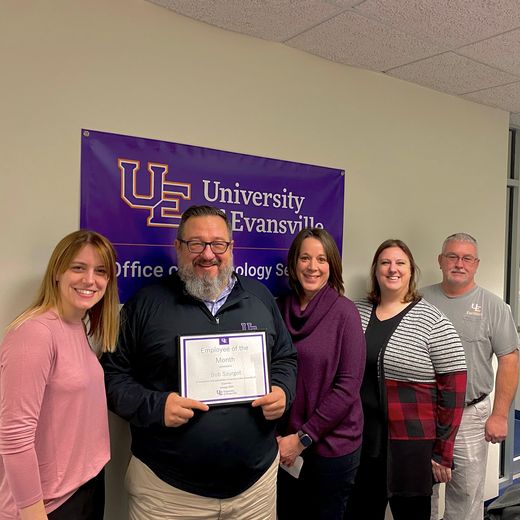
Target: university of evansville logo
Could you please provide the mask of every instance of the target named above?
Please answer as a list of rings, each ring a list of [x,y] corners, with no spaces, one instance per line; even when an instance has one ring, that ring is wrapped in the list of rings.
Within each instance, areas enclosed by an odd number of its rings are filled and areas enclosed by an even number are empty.
[[[466,312],[466,315],[473,316],[482,316],[482,306],[478,303],[472,303],[471,306],[471,310],[468,309]]]
[[[121,178],[121,199],[132,208],[145,209],[149,212],[146,222],[147,226],[164,227],[178,227],[180,223],[182,212],[180,205],[180,200],[191,201],[191,183],[167,181],[168,165],[158,163],[148,162],[146,171],[140,172],[140,161],[124,159],[118,159],[118,166]],[[149,180],[147,193],[138,193],[137,184],[137,175],[147,175]]]
[[[254,331],[258,329],[258,327],[250,322],[242,322],[241,325],[242,330],[245,331]]]

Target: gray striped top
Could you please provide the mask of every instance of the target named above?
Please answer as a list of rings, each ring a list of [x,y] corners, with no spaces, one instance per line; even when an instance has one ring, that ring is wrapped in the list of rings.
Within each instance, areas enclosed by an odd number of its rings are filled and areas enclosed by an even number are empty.
[[[463,371],[467,370],[463,347],[455,329],[449,320],[435,307],[422,298],[418,303],[411,308],[404,316],[389,340],[384,355],[384,370],[385,378],[400,381],[427,383],[435,383],[435,375]],[[373,305],[366,299],[355,301],[361,317],[364,332],[371,317]],[[381,363],[381,355],[377,362]]]

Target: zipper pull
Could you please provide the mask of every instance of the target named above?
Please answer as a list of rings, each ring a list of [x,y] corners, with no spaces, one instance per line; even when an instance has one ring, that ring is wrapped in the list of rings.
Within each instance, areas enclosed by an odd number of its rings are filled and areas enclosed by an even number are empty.
[[[219,319],[219,317],[215,317],[216,323],[219,324],[220,317]]]

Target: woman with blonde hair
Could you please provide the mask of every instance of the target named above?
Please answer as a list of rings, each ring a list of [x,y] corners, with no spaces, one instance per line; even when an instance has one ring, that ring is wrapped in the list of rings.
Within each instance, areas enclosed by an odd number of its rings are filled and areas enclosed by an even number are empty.
[[[0,520],[98,520],[103,518],[104,502],[104,467],[109,459],[109,436],[103,372],[97,357],[99,353],[113,350],[117,337],[119,322],[119,302],[117,290],[115,252],[109,240],[95,232],[80,230],[68,235],[59,242],[51,256],[36,301],[11,323],[0,349]]]

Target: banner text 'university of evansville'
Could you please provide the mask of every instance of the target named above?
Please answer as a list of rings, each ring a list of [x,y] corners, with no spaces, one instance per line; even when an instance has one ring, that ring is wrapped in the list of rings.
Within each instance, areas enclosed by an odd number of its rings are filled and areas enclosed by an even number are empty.
[[[341,251],[343,220],[344,175],[341,170],[148,139],[84,130],[82,134],[81,178],[81,226],[101,232],[114,243],[118,256],[118,280],[122,301],[126,300],[139,286],[175,271],[175,251],[172,246],[183,211],[193,204],[209,204],[225,210],[232,225],[234,244],[234,262],[236,273],[261,279],[277,295],[286,288],[286,254],[294,236],[302,229],[308,227],[323,227],[331,233]]]

